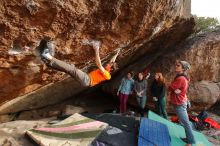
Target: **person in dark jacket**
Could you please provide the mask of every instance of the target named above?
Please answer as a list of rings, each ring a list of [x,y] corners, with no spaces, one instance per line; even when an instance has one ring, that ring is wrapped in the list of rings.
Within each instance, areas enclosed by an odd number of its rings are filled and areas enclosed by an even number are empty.
[[[146,104],[147,96],[147,92],[146,94],[147,88],[147,78],[144,78],[144,76],[142,72],[138,73],[138,79],[135,81],[134,86],[134,90],[138,104],[141,109],[141,116],[144,116],[144,109]],[[149,77],[148,75],[147,77]]]
[[[163,73],[156,73],[154,77],[154,80],[151,86],[151,92],[153,96],[153,100],[155,101],[155,105],[157,113],[161,116],[166,119],[168,118],[166,110],[166,90],[165,79],[162,74]]]

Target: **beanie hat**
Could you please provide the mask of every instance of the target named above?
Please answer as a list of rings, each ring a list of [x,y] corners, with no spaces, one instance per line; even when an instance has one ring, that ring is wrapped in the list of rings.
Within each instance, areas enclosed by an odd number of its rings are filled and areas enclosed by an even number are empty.
[[[180,63],[182,66],[184,70],[185,71],[189,70],[191,67],[191,65],[186,61],[180,61]]]

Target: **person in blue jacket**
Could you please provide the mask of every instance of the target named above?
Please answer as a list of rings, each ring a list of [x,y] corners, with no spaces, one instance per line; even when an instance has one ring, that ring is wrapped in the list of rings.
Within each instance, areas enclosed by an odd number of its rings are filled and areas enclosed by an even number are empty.
[[[119,96],[120,100],[120,113],[123,113],[127,111],[127,101],[130,94],[132,94],[134,84],[134,80],[132,79],[133,75],[133,73],[132,72],[128,72],[125,78],[124,76],[121,81],[120,85],[118,89],[117,95]]]

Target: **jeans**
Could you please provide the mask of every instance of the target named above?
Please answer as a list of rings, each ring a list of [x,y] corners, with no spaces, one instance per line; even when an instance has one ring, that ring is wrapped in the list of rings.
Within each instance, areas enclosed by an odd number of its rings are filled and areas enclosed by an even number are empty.
[[[127,111],[127,103],[128,97],[129,95],[124,94],[120,93],[119,95],[120,99],[120,113],[123,113]]]
[[[168,118],[166,110],[166,101],[165,97],[163,97],[159,99],[158,100],[156,103],[156,110],[159,115],[166,119],[168,119]]]
[[[59,60],[55,58],[53,58],[49,64],[46,64],[50,67],[59,71],[60,71],[64,72],[68,74],[81,84],[82,86],[87,87],[85,86],[90,86],[90,80],[91,82],[89,75],[86,73],[77,68],[73,64],[71,65],[63,61]]]
[[[180,105],[176,105],[174,106],[175,110],[176,113],[178,117],[180,122],[183,126],[184,127],[187,140],[188,144],[195,144],[195,140],[192,129],[188,116],[187,111],[187,103],[185,102],[184,104]]]
[[[141,117],[144,117],[145,109],[144,110],[146,103],[147,97],[146,96],[142,97],[137,97],[139,96],[136,97],[139,107],[140,107],[139,111],[140,110]]]
[[[137,97],[139,96],[136,97],[139,107],[140,105],[141,109],[144,109],[146,104],[147,97],[146,96],[142,97]]]

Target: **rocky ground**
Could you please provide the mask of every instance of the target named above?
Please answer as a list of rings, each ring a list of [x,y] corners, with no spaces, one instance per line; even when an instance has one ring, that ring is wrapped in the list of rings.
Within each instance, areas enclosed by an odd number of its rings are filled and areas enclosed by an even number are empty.
[[[25,135],[25,131],[29,130],[30,129],[44,126],[48,125],[48,122],[52,120],[56,119],[56,117],[52,117],[50,118],[37,120],[37,121],[32,120],[28,121],[22,120],[14,121],[0,124],[0,145],[3,146],[34,146],[35,144]],[[220,144],[220,131],[217,131],[213,129],[210,130],[202,131],[207,137],[210,142],[213,143],[214,146],[219,146]],[[210,112],[211,117],[212,117],[220,121],[220,118],[214,114],[211,114]]]
[[[211,128],[212,129],[202,131],[202,133],[206,135],[209,141],[213,143],[213,145],[218,146],[220,145],[220,130],[218,130]],[[210,117],[219,123],[220,123],[220,120],[219,111],[213,110],[215,111],[211,110],[213,111],[208,112],[209,116]],[[217,113],[218,113],[219,114],[215,114]]]
[[[75,106],[71,105],[63,105],[47,107],[42,109],[30,111],[23,112],[16,116],[14,115],[11,120],[13,119],[14,121],[2,123],[0,125],[0,145],[3,146],[34,146],[35,144],[25,135],[25,131],[26,131],[33,128],[40,127],[48,125],[48,122],[57,120],[57,117],[60,117],[60,115],[71,115],[75,113],[89,112],[96,113],[100,113],[104,112],[105,109],[112,109],[116,107],[116,105],[113,100],[113,102],[108,100],[110,98],[101,98],[95,99],[97,100],[91,99],[95,102],[90,101],[91,105],[87,104],[81,100],[78,100],[74,102]],[[6,116],[1,118],[2,122],[5,120],[6,121],[10,120],[9,117],[10,116]],[[44,118],[46,117],[51,117],[49,118]],[[67,102],[70,103],[70,101]]]
[[[0,145],[3,146],[34,146],[35,144],[25,135],[25,131],[26,131],[33,128],[45,126],[50,124],[48,122],[57,120],[57,116],[53,116],[49,118],[39,118],[39,113],[41,112],[26,112],[26,114],[25,114],[15,121],[8,122],[0,124]],[[69,105],[65,106],[63,109],[63,114],[70,115],[76,113],[78,113],[88,111],[96,113],[100,113],[104,111],[106,109],[111,109],[116,108],[116,104],[112,105],[106,106],[96,106],[85,108],[77,106]],[[215,146],[219,146],[220,144],[220,130],[211,129],[208,129],[201,132],[206,135],[209,141]],[[211,109],[208,113],[210,117],[220,123],[220,116],[216,114],[216,110]],[[26,118],[30,120],[21,120],[22,118],[24,119]],[[32,120],[36,118],[38,116],[37,120]],[[31,115],[33,116],[31,118],[30,114]],[[132,109],[132,107],[129,108]]]
[[[203,132],[206,136],[207,134],[207,136],[210,141],[214,143],[215,143],[215,141],[217,146],[220,145],[220,133],[219,129],[218,131],[213,130],[211,131],[207,131]],[[215,120],[219,123],[220,123],[220,104],[219,103],[215,104],[210,110],[210,114],[209,115]],[[216,114],[213,114],[214,113]]]
[[[48,121],[52,119],[52,118],[48,119],[43,119],[36,121],[28,121],[22,120],[14,121],[6,123],[0,124],[0,145],[3,146],[34,146],[34,144],[25,136],[25,132],[30,129],[47,125]]]

